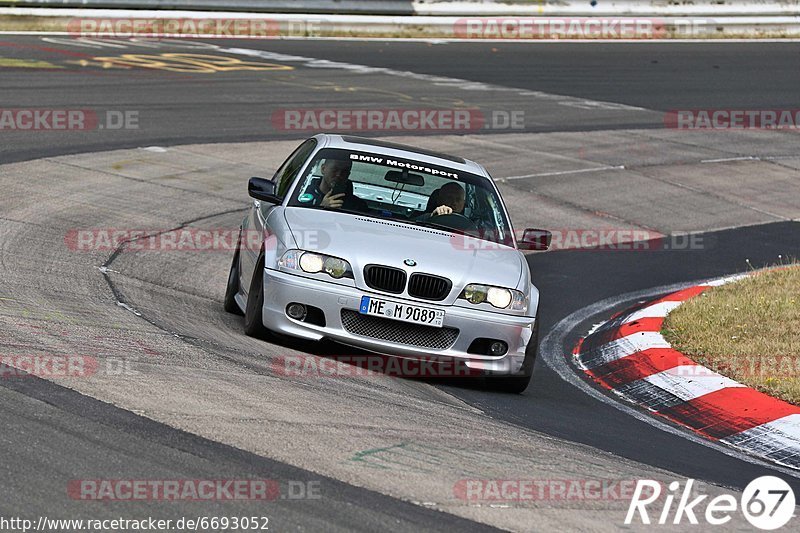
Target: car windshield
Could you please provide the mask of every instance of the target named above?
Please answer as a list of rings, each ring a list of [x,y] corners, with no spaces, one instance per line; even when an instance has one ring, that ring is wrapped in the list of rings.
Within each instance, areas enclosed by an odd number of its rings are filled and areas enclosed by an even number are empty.
[[[488,178],[434,165],[406,159],[340,149],[323,149],[316,155],[294,189],[289,205],[295,207],[334,209],[349,213],[411,224],[428,226],[506,245],[513,246],[513,235],[500,198]]]

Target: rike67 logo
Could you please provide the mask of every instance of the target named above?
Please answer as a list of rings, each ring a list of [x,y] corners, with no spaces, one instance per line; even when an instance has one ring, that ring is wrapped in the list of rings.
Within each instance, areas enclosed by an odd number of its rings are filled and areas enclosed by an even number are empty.
[[[647,509],[662,497],[662,484],[653,480],[638,480],[624,523],[629,526],[636,519],[647,525],[654,523],[659,525],[672,524],[677,525],[687,523],[697,526],[700,522],[698,517],[710,525],[718,526],[728,524],[739,510],[751,525],[761,530],[775,530],[787,525],[794,515],[795,505],[795,496],[791,487],[782,479],[772,476],[762,476],[750,482],[744,490],[739,501],[733,495],[723,494],[708,500],[709,495],[703,494],[696,496],[693,492],[694,479],[689,479],[682,489],[680,482],[676,481],[669,484],[660,513],[655,509]],[[650,511],[655,511],[651,519]]]

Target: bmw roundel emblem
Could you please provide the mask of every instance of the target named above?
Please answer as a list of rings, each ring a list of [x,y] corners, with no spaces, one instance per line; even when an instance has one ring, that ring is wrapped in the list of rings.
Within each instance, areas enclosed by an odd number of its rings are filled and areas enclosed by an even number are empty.
[[[404,264],[410,267],[413,267],[417,265],[416,261],[415,261],[411,259],[406,259],[404,262]]]

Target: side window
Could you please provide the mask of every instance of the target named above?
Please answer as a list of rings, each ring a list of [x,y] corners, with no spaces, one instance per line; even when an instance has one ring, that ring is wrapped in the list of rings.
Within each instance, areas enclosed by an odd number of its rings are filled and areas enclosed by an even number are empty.
[[[314,139],[309,139],[298,147],[275,174],[272,180],[276,184],[277,196],[284,197],[302,166],[317,146],[317,141]]]

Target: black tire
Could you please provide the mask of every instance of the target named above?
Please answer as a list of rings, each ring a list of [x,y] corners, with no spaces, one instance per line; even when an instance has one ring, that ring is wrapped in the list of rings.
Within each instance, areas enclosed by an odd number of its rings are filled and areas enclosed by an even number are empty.
[[[487,388],[494,391],[513,394],[520,394],[526,390],[529,385],[532,378],[534,365],[538,354],[539,340],[539,317],[537,316],[532,337],[526,349],[526,355],[521,370],[521,375],[496,377],[486,377],[486,384]]]
[[[260,255],[255,267],[251,281],[244,318],[244,330],[247,335],[253,337],[264,338],[269,336],[269,332],[263,324],[263,312],[264,294],[263,287],[264,265],[264,255]]]
[[[239,268],[240,250],[240,237],[230,268],[224,300],[224,308],[227,312],[238,315],[244,314],[235,299],[236,294],[239,292],[240,286],[239,282],[240,272]]]

